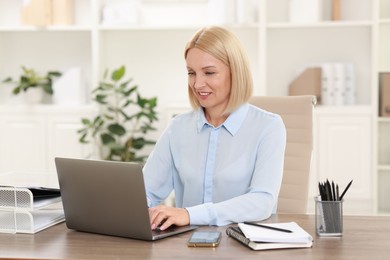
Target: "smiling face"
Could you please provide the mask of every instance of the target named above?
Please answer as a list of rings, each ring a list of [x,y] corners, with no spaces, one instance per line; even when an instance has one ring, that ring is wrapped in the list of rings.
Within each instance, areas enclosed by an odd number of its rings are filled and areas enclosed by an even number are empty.
[[[200,104],[205,110],[206,117],[211,115],[216,116],[220,116],[224,113],[229,101],[231,90],[231,75],[229,67],[220,60],[209,54],[197,48],[193,48],[188,51],[186,58],[186,61],[188,73],[188,85]]]

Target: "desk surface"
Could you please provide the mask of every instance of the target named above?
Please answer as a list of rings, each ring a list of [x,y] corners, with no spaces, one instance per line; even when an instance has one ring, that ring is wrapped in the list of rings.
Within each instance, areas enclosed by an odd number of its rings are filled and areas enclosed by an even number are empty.
[[[0,234],[0,257],[18,258],[80,259],[188,259],[207,259],[211,258],[238,259],[315,259],[387,259],[390,251],[390,217],[372,217],[344,216],[344,233],[342,237],[331,238],[319,237],[315,235],[315,220],[313,215],[286,215],[272,216],[267,222],[282,222],[295,221],[311,234],[314,238],[313,247],[306,249],[287,249],[267,251],[253,251],[239,243],[225,234],[226,227],[200,227],[199,230],[220,230],[224,235],[218,248],[188,248],[186,244],[191,232],[186,233],[153,242],[144,241],[79,232],[67,229],[64,223],[57,225],[33,235],[25,234]]]

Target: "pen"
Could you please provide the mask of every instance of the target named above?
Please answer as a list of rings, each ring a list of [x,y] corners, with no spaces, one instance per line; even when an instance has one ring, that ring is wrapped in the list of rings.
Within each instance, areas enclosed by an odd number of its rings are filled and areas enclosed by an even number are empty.
[[[353,180],[351,180],[345,189],[342,193],[340,197],[340,199],[341,201],[343,197],[351,185]]]
[[[266,225],[264,225],[256,223],[248,222],[244,222],[244,224],[250,225],[263,228],[269,229],[282,232],[291,233],[293,232],[290,230],[274,227]]]
[[[337,201],[339,199],[337,199],[335,186],[333,180],[331,184],[332,185],[331,188],[332,186],[332,191],[333,201]]]

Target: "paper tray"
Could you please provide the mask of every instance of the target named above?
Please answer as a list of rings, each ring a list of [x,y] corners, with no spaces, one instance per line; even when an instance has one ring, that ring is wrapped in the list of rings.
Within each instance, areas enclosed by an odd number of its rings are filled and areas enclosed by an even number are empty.
[[[46,207],[55,203],[61,202],[61,196],[56,196],[50,197],[37,199],[36,197],[35,200],[33,194],[28,188],[8,187],[0,187],[0,209],[11,209],[15,208],[29,210],[33,210],[41,208]]]
[[[44,229],[64,221],[65,220],[64,213],[62,209],[55,210],[51,209],[51,210],[22,211],[18,210],[0,210],[0,232],[5,233],[22,233],[33,234],[38,232]]]
[[[54,194],[50,191],[50,195],[42,194],[42,190],[47,191],[47,188],[58,189],[58,180],[55,174],[48,172],[9,172],[0,174],[0,233],[26,233],[33,234],[65,220],[60,194]],[[36,196],[34,196],[32,190],[35,192]],[[39,192],[37,195],[37,187]],[[31,187],[36,188],[31,190]]]

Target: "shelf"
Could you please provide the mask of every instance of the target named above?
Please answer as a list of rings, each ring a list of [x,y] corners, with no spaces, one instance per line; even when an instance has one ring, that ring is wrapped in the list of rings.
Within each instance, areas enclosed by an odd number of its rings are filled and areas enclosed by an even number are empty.
[[[168,26],[170,25],[164,25],[160,26],[156,25],[144,25],[141,24],[137,25],[115,25],[117,26],[101,25],[97,28],[102,31],[143,31],[166,30],[189,30],[193,31],[205,26],[209,26],[207,24],[187,25],[179,26],[181,25]],[[258,24],[254,23],[250,24],[227,24],[222,26],[233,29],[246,29],[251,28],[256,29],[258,28]]]
[[[390,123],[390,117],[378,117],[378,122],[383,123]]]
[[[14,104],[10,105],[0,105],[0,112],[9,113],[24,113],[28,112],[37,113],[52,113],[54,114],[60,112],[66,111],[70,113],[76,113],[80,111],[97,111],[97,107],[93,105],[64,105],[46,104],[32,105],[19,104],[17,105]]]
[[[367,105],[363,105],[345,106],[327,106],[317,105],[314,110],[315,114],[344,114],[342,115],[349,114],[364,114],[369,115],[372,113],[373,109],[371,106]]]
[[[188,25],[180,26],[165,26],[145,25],[121,25],[111,26],[105,25],[101,25],[97,28],[102,31],[144,31],[165,30],[193,30],[198,28],[202,26],[203,25],[195,26],[186,26]]]
[[[390,18],[385,18],[387,19],[380,19],[379,22],[380,24],[385,25],[390,25]]]
[[[311,23],[292,23],[288,22],[274,23],[269,23],[266,28],[275,29],[294,29],[294,28],[298,29],[313,28],[335,28],[356,27],[368,27],[373,25],[373,21],[342,21],[338,22],[328,21],[323,21],[325,22]]]
[[[66,31],[73,32],[79,32],[77,31],[85,32],[89,32],[91,31],[91,27],[85,26],[48,26],[44,27],[30,26],[0,26],[0,32],[40,32],[49,31],[53,32],[55,31],[68,32]]]
[[[379,165],[378,166],[378,170],[381,171],[387,172],[387,170],[389,175],[390,173],[390,164],[381,164]]]

